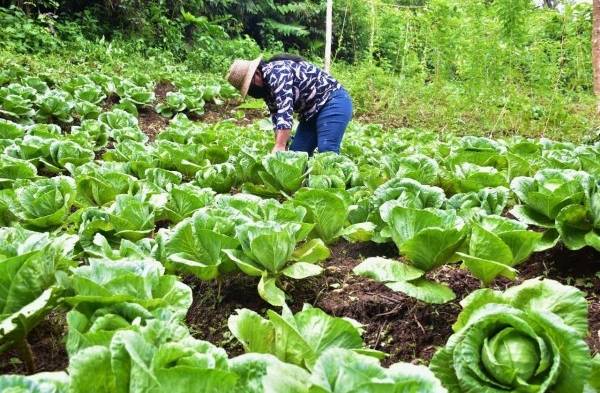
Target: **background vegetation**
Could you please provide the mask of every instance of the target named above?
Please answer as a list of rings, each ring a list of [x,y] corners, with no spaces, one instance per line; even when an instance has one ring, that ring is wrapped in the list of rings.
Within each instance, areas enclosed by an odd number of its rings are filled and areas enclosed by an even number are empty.
[[[562,139],[595,138],[598,123],[592,91],[591,50],[591,7],[587,4],[561,4],[557,2],[544,2],[545,6],[538,6],[530,0],[340,0],[334,2],[334,73],[352,93],[358,117],[386,125],[405,126],[463,133],[492,135],[509,134],[541,135]],[[284,51],[297,52],[319,63],[323,51],[325,2],[314,0],[280,1],[184,0],[98,0],[85,2],[70,0],[1,0],[0,5],[0,66],[10,61],[25,62],[42,74],[46,62],[69,61],[83,68],[100,65],[119,68],[138,67],[140,62],[151,63],[153,72],[168,72],[169,67],[183,67],[195,72],[224,74],[232,58]]]

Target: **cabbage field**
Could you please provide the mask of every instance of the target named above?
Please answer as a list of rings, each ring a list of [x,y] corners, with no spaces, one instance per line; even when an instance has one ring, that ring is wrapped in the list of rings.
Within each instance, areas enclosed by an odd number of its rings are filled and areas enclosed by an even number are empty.
[[[120,392],[376,393],[380,392],[459,393],[592,393],[600,390],[600,277],[597,273],[600,254],[600,144],[577,144],[543,139],[475,137],[353,123],[347,133],[340,154],[268,153],[272,145],[271,124],[253,119],[263,114],[252,102],[240,105],[239,96],[222,79],[176,74],[169,80],[153,80],[142,73],[128,76],[99,72],[82,75],[31,76],[24,67],[14,65],[0,71],[0,369],[0,392],[73,393]]]

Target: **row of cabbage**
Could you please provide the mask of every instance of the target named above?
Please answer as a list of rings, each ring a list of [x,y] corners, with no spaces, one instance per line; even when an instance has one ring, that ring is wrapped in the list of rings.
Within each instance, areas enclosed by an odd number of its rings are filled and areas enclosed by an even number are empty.
[[[412,391],[426,393],[489,391],[576,392],[597,392],[600,386],[599,358],[592,359],[585,340],[588,330],[587,300],[581,291],[551,280],[531,280],[502,292],[486,289],[475,291],[460,303],[464,308],[453,327],[455,333],[433,358],[430,368],[401,363],[383,369],[378,362],[386,354],[366,348],[362,338],[362,326],[352,319],[333,317],[308,305],[294,315],[284,304],[281,313],[269,310],[264,318],[252,310],[241,309],[229,318],[229,329],[248,353],[229,359],[224,351],[210,343],[193,338],[183,322],[192,301],[192,290],[173,275],[166,274],[164,266],[131,243],[123,242],[120,258],[88,258],[88,264],[77,266],[77,235],[53,235],[13,227],[0,230],[2,256],[0,281],[3,322],[2,350],[14,345],[26,351],[25,335],[48,310],[60,304],[70,310],[67,314],[68,331],[66,341],[70,364],[66,372],[43,373],[31,376],[0,376],[0,387],[5,391],[41,392],[246,392],[359,392]]]
[[[69,124],[77,120],[96,119],[102,113],[104,104],[109,97],[115,104],[115,109],[123,110],[134,115],[138,115],[138,110],[151,108],[162,115],[170,117],[177,113],[184,112],[198,116],[203,115],[206,101],[222,105],[223,100],[236,96],[236,91],[230,85],[217,81],[211,81],[203,77],[174,76],[174,85],[167,85],[171,91],[166,92],[164,99],[157,103],[155,93],[156,83],[144,74],[135,74],[128,78],[108,75],[98,72],[59,81],[49,76],[28,76],[18,69],[9,84],[0,87],[0,115],[11,120],[24,124],[55,122]]]

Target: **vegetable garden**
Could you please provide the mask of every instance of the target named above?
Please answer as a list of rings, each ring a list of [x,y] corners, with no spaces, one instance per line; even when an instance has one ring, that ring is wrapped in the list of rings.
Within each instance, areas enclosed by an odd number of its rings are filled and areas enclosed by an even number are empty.
[[[70,392],[225,392],[446,392],[592,392],[598,390],[597,363],[591,356],[599,350],[599,277],[593,275],[600,245],[599,145],[579,145],[542,139],[463,137],[405,129],[390,131],[378,126],[354,124],[345,140],[342,155],[286,152],[265,155],[269,145],[262,122],[242,126],[235,119],[211,123],[202,122],[205,106],[235,102],[235,93],[217,79],[174,79],[166,95],[162,84],[139,75],[128,78],[100,73],[49,80],[29,76],[17,66],[3,71],[0,92],[1,175],[0,284],[2,362],[1,391]],[[138,119],[161,118],[163,128],[158,132]]]
[[[165,2],[143,10],[125,2],[123,20],[139,11],[137,28],[145,31],[141,19],[163,27],[154,31],[164,47],[179,43],[172,53],[141,44],[148,61],[127,52],[138,43],[100,42],[84,41],[87,30],[56,22],[41,12],[36,23],[16,7],[0,8],[1,31],[12,37],[0,46],[0,393],[168,392],[373,393],[381,392],[458,393],[600,393],[600,144],[591,135],[585,143],[526,137],[495,128],[512,109],[512,118],[527,117],[539,130],[563,123],[553,136],[577,124],[576,132],[588,127],[589,97],[575,95],[588,88],[583,41],[588,42],[586,8],[573,6],[564,15],[545,12],[532,25],[545,34],[530,52],[551,60],[528,71],[530,80],[552,86],[539,102],[521,97],[512,49],[530,45],[527,34],[514,26],[539,14],[510,2],[464,3],[464,10],[436,1],[428,14],[414,12],[420,1],[403,8],[371,1],[368,19],[360,16],[359,2],[348,1],[342,14],[352,32],[338,38],[337,54],[356,51],[368,41],[369,61],[361,73],[380,73],[371,60],[378,55],[382,65],[417,73],[416,80],[403,79],[403,89],[425,85],[416,95],[438,88],[430,80],[451,75],[441,91],[456,94],[449,102],[499,95],[485,110],[499,114],[487,137],[353,122],[345,135],[341,154],[282,152],[271,154],[271,127],[261,102],[244,101],[222,77],[176,66],[175,52],[185,53],[188,62],[219,68],[232,53],[210,53],[211,47],[252,54],[259,46],[247,37],[231,39],[222,26]],[[268,10],[255,9],[254,2],[238,2],[254,12],[283,12],[253,33],[268,44],[276,32],[312,43],[293,22],[295,13],[316,18],[318,5],[274,5]],[[498,80],[478,85],[480,70],[473,66],[480,58],[507,68],[513,92],[488,91]],[[373,85],[352,81],[360,103],[371,108],[394,106],[407,98],[390,94],[396,87],[380,76],[390,102],[376,102]],[[465,62],[455,68],[443,33],[433,28],[446,16],[466,29],[451,45]],[[58,50],[64,45],[51,33],[55,27],[79,52],[69,57],[26,57],[36,47]],[[501,33],[484,52],[459,44],[498,23]],[[237,29],[217,3],[201,2],[214,18]],[[406,18],[402,57],[394,40],[397,16]],[[181,30],[204,45],[200,55],[172,32]],[[122,18],[110,8],[101,29],[113,30],[110,18]],[[583,111],[568,115],[558,98]],[[355,29],[356,19],[369,26],[370,35]],[[59,2],[42,2],[34,7],[59,9]],[[488,21],[480,26],[470,14],[476,11]],[[65,9],[75,15],[78,5],[74,2]],[[555,102],[545,115],[544,100]],[[423,30],[412,38],[412,24]],[[460,86],[460,74],[472,84]]]

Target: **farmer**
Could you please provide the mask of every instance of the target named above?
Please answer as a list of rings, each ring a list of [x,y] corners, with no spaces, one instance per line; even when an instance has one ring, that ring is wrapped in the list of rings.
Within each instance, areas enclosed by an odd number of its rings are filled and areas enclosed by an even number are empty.
[[[352,103],[349,94],[335,79],[314,65],[295,55],[283,54],[274,57],[267,61],[262,60],[262,56],[252,61],[242,60],[235,60],[231,66],[227,79],[240,92],[243,98],[248,94],[252,97],[264,99],[270,111],[275,131],[275,145],[272,152],[286,151],[292,128],[294,110],[299,114],[300,121],[289,149],[295,151],[302,151],[312,155],[316,147],[320,153],[329,151],[339,153],[341,142],[346,128],[352,117]]]

